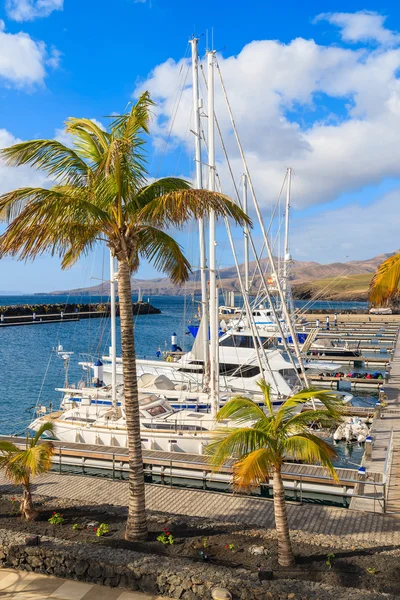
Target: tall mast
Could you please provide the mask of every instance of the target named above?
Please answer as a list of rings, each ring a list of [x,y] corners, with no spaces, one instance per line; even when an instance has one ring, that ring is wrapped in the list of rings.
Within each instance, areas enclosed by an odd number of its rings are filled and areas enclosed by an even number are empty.
[[[210,389],[211,411],[212,416],[215,416],[218,411],[219,406],[218,389],[219,378],[218,349],[218,331],[217,300],[216,269],[216,247],[215,224],[215,213],[211,209],[209,217],[209,260],[210,288],[209,292],[210,296]],[[214,51],[207,51],[208,77],[208,158],[209,174],[208,189],[213,192],[215,191],[215,138],[214,115]]]
[[[285,216],[285,225],[284,248],[283,277],[283,289],[285,300],[287,304],[290,310],[289,301],[289,288],[288,283],[289,273],[289,269],[291,258],[289,247],[289,220],[290,204],[291,182],[291,175],[292,169],[288,167],[287,172],[287,184],[286,193]]]
[[[202,328],[203,336],[202,344],[204,351],[204,385],[207,390],[210,380],[210,364],[208,332],[209,328],[207,286],[206,257],[204,220],[199,218],[200,269],[202,316],[204,323]],[[198,39],[194,37],[190,40],[192,52],[192,69],[193,113],[194,117],[193,126],[193,130],[195,138],[195,154],[196,176],[196,189],[203,189],[201,150],[200,119],[200,104],[199,93],[198,70]]]
[[[249,291],[249,230],[247,224],[245,224],[243,229],[244,239],[244,264],[245,286],[245,290],[248,295]],[[248,206],[247,195],[247,178],[246,174],[242,174],[242,182],[243,196],[242,200],[243,210],[247,215]]]
[[[110,293],[111,315],[111,344],[110,349],[111,361],[112,383],[112,408],[113,418],[116,418],[117,414],[116,382],[116,282],[115,271],[114,256],[110,250]]]

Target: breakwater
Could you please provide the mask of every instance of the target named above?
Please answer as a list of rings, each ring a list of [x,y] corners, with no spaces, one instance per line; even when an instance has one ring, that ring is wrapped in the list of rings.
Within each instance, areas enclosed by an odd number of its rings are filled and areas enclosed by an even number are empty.
[[[103,303],[69,303],[8,305],[0,307],[0,326],[20,325],[36,323],[53,322],[91,318],[95,318],[106,317],[110,315],[110,303],[105,302]],[[133,302],[133,316],[139,315],[160,314],[161,312],[159,309],[146,302]],[[117,317],[119,314],[119,305],[117,302],[116,309]]]

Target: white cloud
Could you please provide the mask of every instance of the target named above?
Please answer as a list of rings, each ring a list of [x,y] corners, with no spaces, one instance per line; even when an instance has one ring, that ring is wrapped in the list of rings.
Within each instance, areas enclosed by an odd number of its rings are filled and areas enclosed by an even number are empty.
[[[21,32],[15,34],[7,33],[4,28],[4,22],[0,20],[0,80],[3,79],[7,85],[11,85],[21,88],[43,83],[46,73],[46,65],[53,67],[58,66],[59,58],[58,50],[52,49],[49,54],[43,41],[34,41],[28,34]]]
[[[372,49],[368,47],[354,49],[319,45],[315,41],[298,38],[286,44],[270,40],[255,41],[245,46],[237,56],[218,57],[219,63],[259,200],[266,206],[277,196],[287,166],[292,166],[296,171],[298,190],[294,203],[299,208],[309,205],[330,202],[342,194],[376,184],[388,177],[400,177],[400,163],[398,159],[398,132],[400,128],[400,82],[397,75],[400,64],[400,48],[386,48]],[[156,122],[153,124],[157,147],[163,148],[163,142],[172,126],[171,146],[185,144],[192,155],[193,137],[190,133],[192,104],[189,65],[186,61],[175,62],[171,59],[157,67],[135,91],[135,95],[147,88],[158,103]],[[216,72],[216,112],[237,180],[243,170]],[[224,188],[229,194],[233,190],[219,149],[217,160]],[[187,79],[176,114],[177,100],[187,73]]]
[[[323,13],[317,16],[316,21],[325,20],[341,29],[341,36],[344,41],[353,43],[373,41],[386,46],[399,44],[400,40],[400,35],[384,27],[386,17],[375,12],[365,10],[354,13]]]
[[[0,160],[0,194],[10,191],[14,189],[27,186],[38,187],[46,186],[46,178],[45,174],[28,166],[12,167],[7,166],[4,161]],[[0,149],[1,149],[22,141],[14,137],[10,132],[5,129],[0,129]]]
[[[393,252],[399,247],[398,219],[400,200],[400,188],[386,194],[375,202],[366,206],[356,202],[335,210],[327,210],[306,219],[293,219],[291,226],[291,248],[293,256],[299,260],[323,260],[323,262],[344,261],[351,259],[360,260],[375,256],[385,252]]]
[[[48,17],[54,10],[63,10],[64,0],[6,0],[5,7],[9,18],[20,22],[25,21],[31,21],[37,18]]]

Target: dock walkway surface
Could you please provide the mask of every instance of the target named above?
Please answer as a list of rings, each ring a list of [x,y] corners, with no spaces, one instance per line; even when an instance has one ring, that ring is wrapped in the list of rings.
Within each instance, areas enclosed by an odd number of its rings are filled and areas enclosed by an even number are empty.
[[[98,585],[62,579],[51,576],[47,576],[31,572],[17,571],[8,568],[0,570],[0,597],[9,600],[162,600],[162,597],[156,597],[137,592],[130,592]]]
[[[382,503],[378,503],[371,498],[353,498],[350,503],[350,509],[356,510],[395,513],[400,513],[400,337],[398,337],[391,363],[391,377],[389,383],[384,385],[385,392],[388,398],[387,405],[382,411],[382,418],[376,417],[373,422],[371,429],[371,435],[373,439],[371,459],[364,459],[363,464],[366,468],[368,478],[368,470],[377,473],[386,473],[386,507]],[[355,495],[358,490],[356,486]]]

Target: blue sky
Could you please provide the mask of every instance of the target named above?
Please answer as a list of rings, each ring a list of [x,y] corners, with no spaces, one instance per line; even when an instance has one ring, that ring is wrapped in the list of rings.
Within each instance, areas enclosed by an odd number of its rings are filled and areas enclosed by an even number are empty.
[[[294,166],[292,244],[294,259],[327,261],[364,258],[397,249],[400,160],[396,131],[400,121],[400,92],[398,88],[400,9],[397,3],[324,2],[322,17],[320,2],[267,3],[257,0],[245,6],[239,1],[191,3],[173,0],[116,0],[112,3],[104,0],[1,0],[0,18],[4,23],[0,38],[0,145],[7,145],[17,139],[60,137],[64,120],[70,116],[83,116],[103,121],[105,115],[124,110],[128,101],[142,89],[149,89],[160,105],[158,117],[154,124],[154,146],[149,146],[150,175],[192,175],[193,158],[185,97],[191,94],[187,88],[172,131],[171,140],[160,166],[164,138],[171,124],[173,103],[180,74],[188,65],[180,60],[187,54],[189,37],[194,33],[199,36],[202,55],[213,30],[214,44],[226,82],[257,190],[267,220],[287,167]],[[95,257],[89,257],[67,272],[61,272],[57,260],[45,256],[29,266],[4,258],[0,263],[3,290],[42,291],[94,284],[92,277],[102,277],[103,250],[99,249]],[[0,167],[0,192],[23,185],[42,183],[38,174]],[[242,171],[221,100],[217,99],[217,112],[219,108],[237,179]],[[194,226],[178,236],[194,263],[198,260],[191,240],[196,236]],[[224,233],[220,227],[220,265],[232,264]],[[222,159],[219,153],[220,178],[230,194],[230,185]],[[148,265],[143,265],[139,275],[145,278],[157,275]]]

